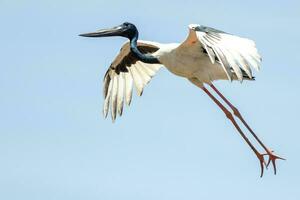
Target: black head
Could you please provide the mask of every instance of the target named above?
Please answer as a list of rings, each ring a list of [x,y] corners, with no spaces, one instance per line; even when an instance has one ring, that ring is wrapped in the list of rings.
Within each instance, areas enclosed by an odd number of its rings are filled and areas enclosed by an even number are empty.
[[[105,37],[118,36],[125,37],[129,39],[131,39],[137,35],[137,29],[135,25],[131,23],[127,22],[124,22],[124,23],[118,26],[108,29],[102,29],[95,32],[81,34],[78,36],[89,37]]]

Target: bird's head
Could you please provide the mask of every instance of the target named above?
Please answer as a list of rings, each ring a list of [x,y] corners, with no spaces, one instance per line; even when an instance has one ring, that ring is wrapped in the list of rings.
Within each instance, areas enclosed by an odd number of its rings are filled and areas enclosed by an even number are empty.
[[[124,22],[124,23],[118,26],[112,28],[106,29],[102,29],[94,32],[81,34],[78,36],[89,37],[105,37],[118,36],[125,37],[129,39],[132,39],[137,33],[137,29],[135,25],[131,23],[128,22]]]

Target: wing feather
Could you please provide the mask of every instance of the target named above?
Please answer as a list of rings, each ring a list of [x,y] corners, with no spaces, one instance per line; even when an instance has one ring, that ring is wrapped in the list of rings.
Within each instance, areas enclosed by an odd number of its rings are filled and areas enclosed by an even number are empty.
[[[141,96],[143,91],[144,85],[142,78],[138,71],[136,67],[136,65],[134,65],[128,69],[130,69],[130,71],[131,75],[134,81],[134,84],[136,88],[137,92],[138,95]]]
[[[124,73],[122,72],[121,71],[118,77],[118,86],[117,103],[117,111],[120,116],[122,115],[123,109],[124,92],[124,85],[125,87],[124,81],[124,77],[123,79]]]
[[[144,87],[150,82],[151,78],[144,70],[145,66],[144,68],[143,65],[139,62],[137,62],[135,66],[135,67],[139,73],[143,81],[143,85]]]
[[[111,101],[110,99],[111,103],[111,113],[112,121],[114,122],[116,118],[117,105],[117,101],[118,85],[118,76],[114,76],[112,82]]]
[[[128,73],[124,73],[125,81],[125,99],[127,106],[129,106],[131,102],[132,97],[133,81],[133,80],[130,74]]]
[[[110,80],[110,76],[109,78],[109,82],[107,79],[107,83],[106,81],[104,87],[106,89],[104,93],[106,94],[104,95],[105,97],[103,109],[103,114],[105,118],[107,117],[109,108],[111,92],[112,88],[112,81]]]
[[[104,77],[104,81],[103,92],[104,98],[103,113],[106,118],[110,110],[112,121],[115,121],[117,114],[122,115],[123,111],[124,103],[129,106],[132,99],[132,94],[133,86],[134,84],[138,95],[141,96],[145,86],[149,83],[151,79],[162,66],[159,64],[148,64],[140,61],[131,53],[130,48],[129,41],[122,46],[119,54],[116,57],[107,71]],[[141,52],[146,53],[152,53],[156,52],[159,48],[158,43],[149,42],[143,41],[138,41],[138,47]]]
[[[143,66],[142,69],[146,74],[152,78],[156,73],[156,70],[152,69],[151,67],[140,65]]]
[[[204,26],[196,25],[190,25],[190,31],[189,35],[187,39],[182,45],[191,44],[200,44],[205,51],[210,60],[214,64],[217,60],[225,72],[229,80],[232,80],[234,77],[241,81],[244,79],[246,74],[251,80],[253,78],[251,68],[259,70],[260,68],[261,57],[258,52],[253,41],[249,39],[240,37],[233,35],[227,33],[216,29]]]

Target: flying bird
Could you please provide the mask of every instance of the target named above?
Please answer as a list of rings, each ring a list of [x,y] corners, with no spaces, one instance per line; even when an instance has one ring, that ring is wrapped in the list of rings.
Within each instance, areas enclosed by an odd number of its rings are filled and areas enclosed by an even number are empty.
[[[139,34],[138,30],[134,24],[126,22],[118,26],[108,29],[104,29],[89,33],[80,34],[80,36],[89,37],[103,37],[120,36],[130,39],[122,47],[119,53],[109,67],[104,77],[104,100],[103,113],[106,118],[110,110],[113,122],[118,115],[122,115],[124,104],[130,105],[132,97],[133,84],[139,96],[141,96],[145,87],[160,68],[164,66],[172,73],[178,76],[185,78],[205,92],[212,100],[225,114],[254,153],[259,160],[261,172],[260,176],[262,177],[264,172],[264,167],[268,168],[271,162],[276,175],[276,165],[275,161],[278,159],[286,160],[278,156],[262,142],[246,122],[236,107],[213,85],[213,81],[218,80],[240,81],[247,80],[254,80],[252,73],[252,68],[259,70],[261,61],[261,57],[256,48],[255,44],[252,40],[233,35],[210,27],[193,24],[188,25],[189,33],[186,39],[181,43],[176,43],[162,44],[162,43],[138,40]],[[239,119],[258,143],[266,152],[260,153],[244,133],[236,121],[235,117]],[[224,102],[232,110],[230,111],[225,107]],[[211,88],[215,95],[206,88]],[[218,100],[216,96],[222,99],[223,103]],[[263,158],[268,155],[268,162]]]

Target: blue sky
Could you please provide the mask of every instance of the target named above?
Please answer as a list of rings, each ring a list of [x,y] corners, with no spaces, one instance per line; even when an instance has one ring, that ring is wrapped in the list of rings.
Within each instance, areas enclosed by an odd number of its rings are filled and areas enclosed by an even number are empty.
[[[291,200],[299,199],[300,158],[299,131],[300,93],[299,64],[300,4],[296,1],[199,1],[174,1],[170,2],[152,1],[65,1],[1,0],[0,5],[0,55],[0,92],[0,199],[57,200],[104,199],[108,200],[197,199],[267,199],[277,200],[285,198]],[[268,145],[288,160],[278,162],[278,173],[275,177],[270,169],[261,180],[257,160],[230,123],[205,94],[187,81],[171,74],[163,68],[147,87],[141,98],[135,96],[131,107],[114,123],[102,118],[102,77],[125,39],[121,38],[90,39],[77,37],[79,33],[117,25],[125,21],[134,22],[139,29],[141,39],[162,42],[180,42],[186,38],[188,24],[193,23],[203,24],[255,40],[263,58],[262,69],[256,76],[256,82],[232,83],[224,81],[216,82],[216,86],[238,107],[253,128]]]

